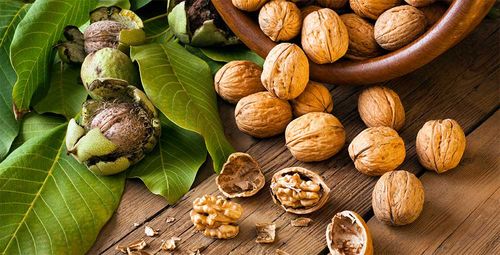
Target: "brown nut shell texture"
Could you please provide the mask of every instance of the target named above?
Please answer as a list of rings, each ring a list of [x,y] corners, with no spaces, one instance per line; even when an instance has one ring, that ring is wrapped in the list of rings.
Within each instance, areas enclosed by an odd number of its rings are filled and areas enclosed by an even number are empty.
[[[374,31],[375,39],[382,48],[393,51],[401,48],[412,42],[425,32],[427,26],[425,17],[423,13],[415,7],[407,5],[403,5],[388,10],[381,15],[377,20],[374,27]]]
[[[267,1],[268,0],[232,0],[233,5],[237,8],[241,10],[251,12],[259,10]]]
[[[345,56],[350,59],[359,60],[376,57],[383,54],[382,50],[376,41],[374,37],[374,26],[370,23],[357,15],[352,13],[348,14],[344,14],[340,16],[341,19],[347,28],[349,40],[349,45],[348,50]]]
[[[373,243],[371,234],[366,223],[360,215],[352,211],[343,211],[334,215],[331,222],[327,227],[326,234],[327,245],[332,255],[338,255],[342,254],[349,255],[373,255]]]
[[[332,63],[339,59],[346,54],[349,43],[347,28],[335,11],[327,8],[324,8],[317,11],[312,12],[304,18],[302,30],[301,43],[305,53],[314,62],[318,64]]]
[[[292,109],[289,103],[285,100],[277,98],[267,91],[265,92],[259,92],[243,98],[237,103],[235,110],[235,119],[239,130],[254,137],[263,138],[275,136],[284,132],[288,124],[292,119]]]
[[[393,7],[398,6],[401,2],[401,0],[350,0],[350,6],[353,11],[359,16],[364,18],[368,18],[376,21],[378,17],[385,11]]]
[[[263,70],[256,64],[250,61],[231,61],[226,64],[215,74],[214,81],[215,89],[218,95],[228,102],[235,104],[242,98],[249,95],[262,91],[265,91],[260,79]]]
[[[270,187],[272,196],[274,203],[281,206],[285,211],[296,214],[309,214],[321,208],[328,200],[330,189],[319,175],[312,171],[299,167],[290,167],[279,171],[273,175]]]
[[[219,189],[225,196],[230,198],[239,197],[248,197],[252,196],[262,189],[265,183],[265,178],[258,163],[253,157],[246,153],[236,152],[229,156],[220,173],[216,178],[216,183]]]
[[[416,220],[422,211],[424,203],[424,189],[422,183],[413,173],[402,170],[385,173],[377,182],[372,193],[372,205],[376,218],[384,223],[397,226],[409,224]]]
[[[387,127],[373,127],[366,129],[357,135],[352,141],[348,148],[349,154],[355,165],[356,169],[362,173],[372,176],[376,176],[384,174],[386,172],[394,170],[404,161],[406,153],[403,139],[398,134],[394,129]]]
[[[369,127],[385,126],[398,130],[403,127],[405,120],[405,111],[399,96],[392,90],[386,87],[378,86],[373,86],[362,91],[358,99],[358,110],[361,118],[365,124]]]
[[[299,117],[305,114],[312,112],[324,112],[328,113],[332,112],[333,108],[333,100],[329,90],[322,84],[314,81],[309,81],[307,86],[303,93],[296,98],[290,101],[293,110],[294,116]]]
[[[191,220],[194,225],[196,230],[201,231],[205,236],[220,239],[229,239],[235,237],[239,232],[239,227],[236,223],[243,213],[242,207],[238,204],[227,200],[221,196],[204,195],[204,197],[196,198],[193,203],[193,208],[190,214]]]
[[[309,80],[309,63],[307,57],[299,46],[289,43],[282,43],[275,46],[268,54],[263,65],[263,70],[261,78],[262,83],[267,90],[278,98],[285,100],[290,100],[296,98],[304,91]]]
[[[464,153],[466,145],[466,140],[465,135],[461,127],[455,120],[449,119],[443,120],[433,120],[426,122],[422,128],[418,132],[416,140],[416,148],[419,161],[425,168],[436,171],[438,173],[442,173],[456,167],[459,163]]]
[[[341,150],[345,143],[345,131],[343,126],[339,120],[331,114],[318,112],[313,112],[304,115],[292,121],[287,127],[285,133],[286,145],[294,157],[298,160],[306,162],[321,161],[330,158]]]
[[[298,35],[302,26],[302,21],[300,9],[292,2],[281,0],[272,0],[263,6],[259,13],[258,22],[261,29],[270,39],[276,42],[283,41],[287,41],[292,39]]]

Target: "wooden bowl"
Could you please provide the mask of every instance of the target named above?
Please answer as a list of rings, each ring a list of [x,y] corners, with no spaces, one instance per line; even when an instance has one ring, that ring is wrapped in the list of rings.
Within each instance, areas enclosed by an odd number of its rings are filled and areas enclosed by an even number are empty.
[[[332,84],[345,84],[354,85],[371,84],[388,80],[407,74],[426,64],[459,42],[479,24],[494,4],[496,0],[455,0],[442,18],[423,35],[410,44],[398,50],[379,57],[360,61],[343,60],[330,64],[318,65],[309,60],[311,80]],[[213,4],[229,27],[240,39],[247,46],[264,58],[276,44],[265,35],[260,29],[257,22],[246,13],[234,7],[231,0],[212,0]]]

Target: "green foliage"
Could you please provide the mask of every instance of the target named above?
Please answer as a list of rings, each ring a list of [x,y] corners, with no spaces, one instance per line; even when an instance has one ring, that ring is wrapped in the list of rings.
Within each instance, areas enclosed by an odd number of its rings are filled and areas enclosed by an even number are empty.
[[[129,0],[98,0],[98,3],[96,7],[104,7],[117,6],[123,9],[129,9],[131,8],[131,4]]]
[[[253,62],[261,66],[263,65],[264,59],[254,52],[250,50],[245,46],[240,44],[240,45],[227,46],[222,48],[202,48],[201,51],[209,58],[215,61],[222,62],[229,62],[235,60],[248,60]]]
[[[14,141],[11,150],[12,151],[17,148],[30,139],[42,136],[46,133],[59,126],[65,123],[65,119],[61,118],[58,116],[54,116],[42,115],[34,113],[28,113],[22,120],[19,134]]]
[[[144,21],[144,30],[146,34],[146,38],[148,42],[155,42],[162,43],[170,41],[174,39],[174,34],[170,29],[168,25],[167,17],[166,13],[161,15],[157,16]]]
[[[132,0],[130,1],[131,5],[130,9],[132,10],[136,10],[141,8],[150,3],[153,0]]]

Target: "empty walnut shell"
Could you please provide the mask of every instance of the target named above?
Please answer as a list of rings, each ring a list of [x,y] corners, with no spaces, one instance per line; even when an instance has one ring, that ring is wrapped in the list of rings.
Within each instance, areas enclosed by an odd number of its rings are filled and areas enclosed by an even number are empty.
[[[375,86],[363,90],[358,99],[358,110],[361,118],[365,124],[369,127],[385,126],[398,130],[403,127],[405,120],[405,111],[399,96],[392,90],[386,87],[379,86]]]
[[[347,28],[349,40],[349,45],[348,50],[345,57],[355,60],[359,60],[376,57],[382,55],[383,51],[376,41],[374,37],[374,26],[370,23],[357,15],[352,13],[340,15],[341,19]]]
[[[321,208],[328,200],[330,190],[322,178],[317,173],[301,167],[291,167],[280,170],[273,175],[270,187],[272,197],[275,204],[279,205],[287,212],[298,214],[309,214]]]
[[[350,0],[350,7],[355,13],[361,17],[368,18],[376,21],[378,17],[385,11],[400,4],[402,0]]]
[[[299,34],[302,26],[302,21],[300,9],[292,2],[281,0],[272,0],[264,5],[261,9],[258,16],[258,22],[261,29],[270,39],[276,42],[291,40]]]
[[[352,211],[343,211],[334,215],[331,223],[327,225],[326,235],[327,245],[332,255],[373,255],[373,244],[371,234],[366,223],[360,215]]]
[[[309,81],[307,86],[303,93],[296,98],[290,101],[293,110],[294,116],[299,117],[305,114],[312,112],[324,112],[328,113],[332,112],[333,108],[333,102],[332,97],[329,90],[322,84],[314,81]]]
[[[216,183],[219,189],[225,196],[230,198],[239,197],[250,197],[257,193],[265,185],[265,178],[258,163],[249,154],[237,152],[229,156],[220,173],[216,178]]]

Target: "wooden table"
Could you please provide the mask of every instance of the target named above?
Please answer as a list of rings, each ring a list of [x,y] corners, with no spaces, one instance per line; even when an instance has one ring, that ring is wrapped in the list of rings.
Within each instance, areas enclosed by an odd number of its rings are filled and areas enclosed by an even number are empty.
[[[277,170],[291,166],[304,166],[320,173],[332,189],[330,200],[322,209],[309,216],[315,220],[308,228],[298,228],[290,226],[290,220],[297,216],[288,214],[272,203],[268,190],[264,189],[255,196],[247,199],[236,199],[244,206],[244,214],[240,222],[240,233],[234,240],[218,241],[207,238],[195,232],[189,218],[189,212],[194,198],[207,194],[219,194],[209,162],[200,171],[194,188],[177,204],[170,206],[160,197],[152,194],[138,181],[128,181],[126,190],[116,214],[102,231],[95,245],[89,254],[116,254],[115,246],[120,243],[126,243],[143,238],[149,243],[149,252],[163,254],[159,249],[161,240],[176,236],[182,238],[175,254],[187,254],[198,249],[204,254],[274,254],[277,247],[293,255],[327,254],[324,235],[326,225],[336,212],[347,209],[358,212],[368,223],[374,239],[375,253],[380,254],[500,254],[500,183],[499,160],[500,137],[498,133],[500,115],[498,111],[500,74],[500,24],[498,20],[487,19],[464,41],[428,65],[413,73],[395,80],[385,83],[399,94],[405,106],[407,121],[400,134],[405,140],[407,151],[406,160],[400,168],[413,172],[421,179],[425,188],[425,200],[424,211],[417,221],[407,226],[391,227],[383,225],[374,218],[371,206],[371,191],[378,178],[365,176],[356,171],[347,153],[347,144],[365,127],[358,115],[356,107],[357,95],[362,87],[330,86],[334,101],[334,115],[341,120],[347,130],[347,140],[345,148],[331,159],[318,163],[303,163],[295,161],[285,146],[283,136],[260,140],[245,135],[237,130],[233,119],[234,106],[221,102],[220,111],[227,136],[237,150],[248,152],[257,159],[263,168],[267,181]],[[463,159],[456,169],[441,175],[424,170],[417,161],[415,151],[415,136],[426,120],[452,117],[460,123],[467,135],[467,148]],[[274,244],[260,245],[255,243],[255,222],[276,222],[278,239]],[[160,229],[161,235],[154,237],[145,237],[144,225]],[[175,221],[166,223],[168,217],[174,217]]]

